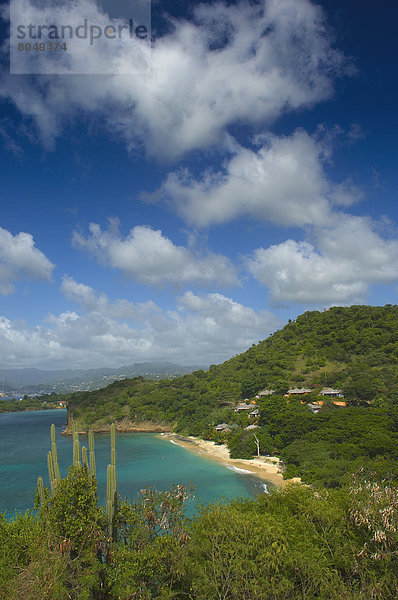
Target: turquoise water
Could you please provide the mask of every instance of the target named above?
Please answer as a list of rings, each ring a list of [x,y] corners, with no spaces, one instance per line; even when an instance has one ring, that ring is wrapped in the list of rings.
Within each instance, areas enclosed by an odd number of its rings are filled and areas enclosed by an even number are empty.
[[[205,502],[240,497],[252,497],[264,492],[264,483],[250,475],[243,475],[230,470],[218,463],[194,454],[162,437],[153,434],[127,433],[116,434],[117,456],[118,490],[121,497],[133,500],[141,488],[153,486],[161,490],[167,489],[176,483],[195,485],[195,497]],[[72,438],[60,435],[66,425],[66,410],[43,411],[0,414],[0,512],[7,512],[7,516],[11,516],[17,510],[24,511],[33,507],[34,497],[38,474],[42,476],[48,486],[47,461],[47,452],[51,449],[50,438],[50,427],[53,422],[56,429],[58,454],[62,477],[66,475],[67,469],[72,462]],[[110,460],[110,437],[106,434],[95,434],[95,441],[97,476],[100,498],[104,499],[106,472],[106,467]],[[88,446],[87,436],[80,435],[80,444]]]

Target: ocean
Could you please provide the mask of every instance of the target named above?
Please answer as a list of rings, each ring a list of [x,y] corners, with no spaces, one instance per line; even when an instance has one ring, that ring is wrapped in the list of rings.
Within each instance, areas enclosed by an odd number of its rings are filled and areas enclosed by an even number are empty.
[[[264,482],[251,475],[227,467],[219,463],[195,454],[159,435],[139,433],[116,433],[118,492],[122,499],[134,500],[141,489],[147,487],[155,487],[160,490],[168,489],[174,484],[195,485],[194,494],[195,498],[189,511],[194,511],[195,504],[199,502],[209,503],[219,500],[228,500],[239,497],[246,498],[254,497],[265,492],[267,487]],[[50,428],[53,422],[56,430],[58,455],[62,477],[66,475],[68,467],[72,464],[72,440],[70,436],[60,436],[66,424],[66,410],[52,410],[0,414],[0,511],[10,518],[17,512],[33,508],[37,476],[43,476],[45,485],[49,485],[47,469],[47,453],[51,449]],[[95,434],[96,467],[100,501],[104,502],[106,483],[106,468],[110,461],[110,434]],[[79,435],[81,445],[88,446],[87,436]]]

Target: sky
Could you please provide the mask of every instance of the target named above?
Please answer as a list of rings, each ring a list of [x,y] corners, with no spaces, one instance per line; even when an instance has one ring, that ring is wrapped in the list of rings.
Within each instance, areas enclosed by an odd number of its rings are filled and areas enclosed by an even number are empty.
[[[397,205],[397,40],[398,4],[389,0],[322,0],[259,0],[255,2],[152,1],[151,49],[146,41],[146,69],[137,69],[137,43],[80,42],[68,63],[71,73],[10,74],[9,10],[2,4],[0,96],[0,364],[2,368],[37,367],[42,369],[112,367],[147,361],[169,361],[186,365],[207,365],[221,362],[247,349],[307,310],[323,310],[336,305],[397,303],[398,264]],[[73,24],[93,10],[101,23],[114,17],[88,0],[63,3],[62,9]],[[33,0],[20,0],[20,15],[33,20],[38,10]],[[120,1],[121,18],[127,18],[132,0]],[[23,50],[14,54],[18,60],[31,60]]]

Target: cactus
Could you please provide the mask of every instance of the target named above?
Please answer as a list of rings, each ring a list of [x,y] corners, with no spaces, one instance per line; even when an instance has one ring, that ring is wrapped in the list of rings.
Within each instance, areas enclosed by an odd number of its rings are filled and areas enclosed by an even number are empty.
[[[87,448],[84,446],[82,446],[82,463],[85,468],[86,468],[87,472],[89,472],[89,468],[87,452]]]
[[[114,517],[117,507],[117,485],[116,462],[116,450],[115,427],[114,422],[111,426],[111,464],[107,468],[107,500],[106,513],[108,524],[109,537],[114,537],[113,523]]]
[[[45,501],[45,492],[43,480],[41,476],[38,477],[37,486],[37,490],[39,498],[40,504],[43,505]]]
[[[51,426],[51,448],[52,458],[54,469],[54,473],[56,481],[60,481],[61,479],[60,471],[58,461],[55,433],[55,427],[53,423]]]
[[[54,465],[53,459],[51,451],[49,451],[47,457],[48,470],[51,489],[52,493],[54,493],[56,486],[57,481],[56,479]]]
[[[89,430],[88,438],[89,444],[89,448],[90,470],[90,474],[94,477],[96,477],[96,465],[95,461],[94,440],[94,436],[92,430]]]
[[[112,466],[116,467],[116,446],[115,427],[115,423],[112,423],[111,428],[111,462]]]
[[[77,424],[75,422],[72,424],[73,438],[73,466],[78,467],[82,466],[81,465],[80,460],[80,449],[79,436],[77,428]]]
[[[108,528],[109,536],[113,538],[113,522],[116,509],[117,492],[116,491],[116,467],[112,465],[108,465],[107,470],[107,496],[106,515],[108,524]]]

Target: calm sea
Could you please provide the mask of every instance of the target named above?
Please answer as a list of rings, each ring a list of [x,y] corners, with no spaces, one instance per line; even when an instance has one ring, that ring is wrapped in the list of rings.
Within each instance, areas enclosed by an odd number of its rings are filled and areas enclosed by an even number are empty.
[[[122,498],[134,499],[141,488],[153,486],[161,490],[167,489],[176,483],[185,484],[192,483],[195,487],[195,498],[205,502],[240,497],[252,497],[265,492],[264,483],[252,476],[233,471],[216,462],[196,455],[162,437],[153,434],[121,433],[116,435],[117,457],[118,491]],[[47,453],[51,448],[50,437],[50,425],[54,423],[57,435],[57,446],[61,475],[65,476],[72,461],[72,438],[59,435],[66,425],[66,410],[50,410],[44,411],[0,414],[0,511],[10,517],[17,511],[32,509],[38,474],[42,476],[48,486]],[[95,434],[96,464],[100,498],[103,499],[105,492],[106,468],[110,461],[110,436],[106,434]],[[88,446],[87,436],[80,435],[80,444]]]

